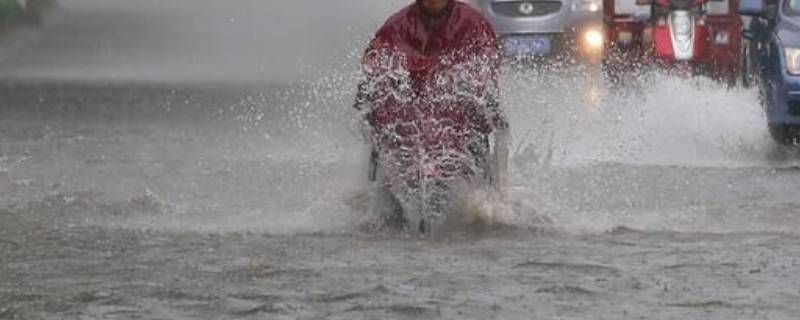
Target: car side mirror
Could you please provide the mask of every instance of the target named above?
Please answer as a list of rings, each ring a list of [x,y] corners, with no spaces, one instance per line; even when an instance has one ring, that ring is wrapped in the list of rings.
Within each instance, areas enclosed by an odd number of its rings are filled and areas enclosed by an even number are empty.
[[[763,0],[741,0],[738,11],[740,15],[746,16],[750,16],[759,17],[765,16],[765,8]]]

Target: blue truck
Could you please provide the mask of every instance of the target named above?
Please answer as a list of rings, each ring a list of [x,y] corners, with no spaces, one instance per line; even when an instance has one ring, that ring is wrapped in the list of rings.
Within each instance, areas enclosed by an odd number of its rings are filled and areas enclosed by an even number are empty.
[[[749,25],[745,27],[743,35],[745,39],[743,65],[748,77],[752,77],[752,82],[758,84],[761,99],[765,112],[770,133],[775,140],[782,144],[797,145],[800,141],[800,0],[742,0],[739,9],[740,15],[752,17]]]

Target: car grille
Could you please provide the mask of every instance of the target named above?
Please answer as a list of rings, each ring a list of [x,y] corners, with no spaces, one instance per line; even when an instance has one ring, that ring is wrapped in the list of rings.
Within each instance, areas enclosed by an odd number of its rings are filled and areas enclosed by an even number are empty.
[[[561,8],[562,4],[560,1],[505,1],[501,2],[492,2],[492,10],[499,15],[511,17],[529,17],[542,16],[558,12]],[[533,6],[533,10],[530,12],[524,12],[523,7],[526,3]]]

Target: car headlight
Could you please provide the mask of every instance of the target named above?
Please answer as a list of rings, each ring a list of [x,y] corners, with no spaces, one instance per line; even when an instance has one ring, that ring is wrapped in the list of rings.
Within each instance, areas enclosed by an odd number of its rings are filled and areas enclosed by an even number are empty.
[[[800,48],[792,48],[786,47],[785,52],[787,64],[787,72],[792,75],[800,75]]]
[[[601,30],[589,29],[584,34],[584,42],[589,49],[599,49],[603,48],[604,44],[604,36]]]
[[[574,11],[581,11],[596,12],[602,10],[602,0],[576,0],[573,2],[572,9]]]

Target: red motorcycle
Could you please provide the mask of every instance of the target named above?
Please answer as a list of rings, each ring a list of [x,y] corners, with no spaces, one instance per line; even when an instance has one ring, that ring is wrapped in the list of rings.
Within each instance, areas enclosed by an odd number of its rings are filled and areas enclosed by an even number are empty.
[[[692,61],[702,57],[707,49],[709,28],[706,23],[703,7],[707,0],[656,0],[652,5],[652,34],[654,51],[653,52],[655,58],[666,63]]]
[[[363,112],[369,129],[367,135],[371,141],[370,180],[375,182],[383,199],[396,209],[381,214],[388,224],[398,224],[409,230],[422,233],[432,232],[444,225],[454,200],[461,192],[473,186],[489,183],[489,157],[491,152],[486,129],[478,119],[489,119],[480,110],[490,110],[481,105],[493,100],[480,93],[485,89],[475,88],[474,84],[491,75],[480,72],[478,67],[473,73],[456,67],[452,72],[440,71],[428,74],[431,69],[420,61],[401,59],[392,54],[378,54],[366,60],[374,63],[370,70],[381,70],[362,83],[359,91],[366,95],[357,98],[358,109]],[[411,81],[414,76],[420,81]]]
[[[473,186],[484,187],[490,175],[502,181],[507,155],[506,121],[499,107],[498,75],[500,64],[500,53],[495,34],[490,25],[478,12],[460,1],[451,1],[442,15],[430,16],[417,5],[412,5],[390,18],[371,41],[362,59],[363,77],[359,84],[355,106],[364,122],[372,151],[370,176],[383,193],[391,196],[400,207],[399,213],[383,217],[400,222],[404,228],[425,233],[435,233],[459,215],[451,214],[460,197]],[[488,142],[490,134],[495,137],[492,153]],[[487,164],[489,157],[495,160],[491,172]]]
[[[702,74],[716,79],[733,83],[737,80],[741,62],[741,20],[737,12],[738,0],[605,0],[605,17],[610,41],[606,64],[607,69],[615,72],[637,70],[643,66],[656,65],[669,71],[681,74]]]
[[[486,159],[489,150],[487,140],[480,139],[472,140],[469,134],[457,133],[449,124],[436,121],[412,120],[376,130],[373,144],[375,148],[370,159],[370,179],[377,182],[379,188],[384,188],[399,205],[399,210],[386,218],[398,220],[408,229],[422,233],[427,233],[443,225],[455,198],[462,189],[487,177]],[[418,107],[417,112],[426,112],[424,107]]]

